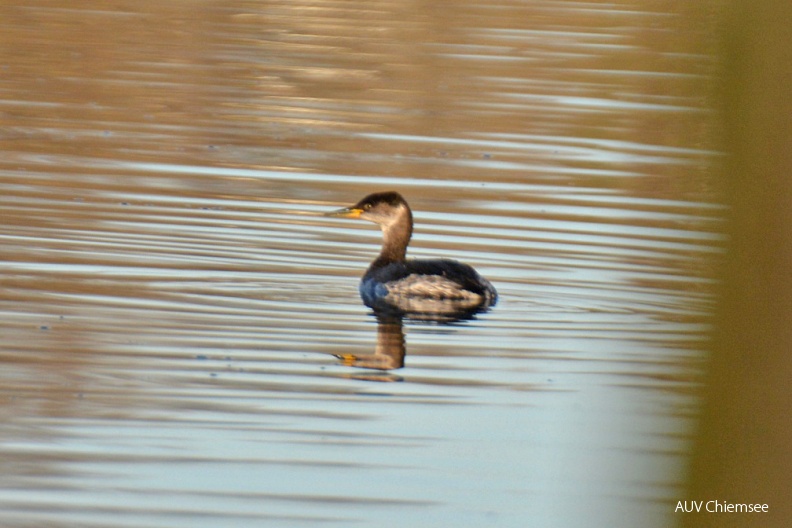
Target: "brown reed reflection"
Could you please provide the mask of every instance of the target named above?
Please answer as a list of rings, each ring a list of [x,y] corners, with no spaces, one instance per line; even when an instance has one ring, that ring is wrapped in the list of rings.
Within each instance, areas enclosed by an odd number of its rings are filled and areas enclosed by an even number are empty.
[[[678,524],[685,528],[790,526],[792,507],[789,491],[792,480],[792,459],[789,448],[792,437],[792,424],[789,419],[792,336],[790,317],[792,313],[792,216],[790,210],[792,158],[788,153],[792,134],[789,124],[792,38],[788,30],[792,9],[788,6],[740,2],[732,3],[724,19],[724,74],[716,92],[722,116],[718,129],[723,131],[723,150],[728,153],[720,171],[723,199],[728,206],[728,241],[718,282],[718,301],[711,339],[711,354],[707,367],[702,406],[689,464],[687,486],[681,499],[707,501],[706,514],[682,514]],[[717,504],[761,509],[745,510],[759,513],[728,513],[736,510],[716,509]]]

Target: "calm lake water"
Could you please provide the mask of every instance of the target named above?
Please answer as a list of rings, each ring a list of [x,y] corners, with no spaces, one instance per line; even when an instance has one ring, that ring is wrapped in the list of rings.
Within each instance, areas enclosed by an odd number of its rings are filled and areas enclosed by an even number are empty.
[[[3,527],[240,527],[256,526],[655,527],[670,523],[679,496],[711,303],[709,267],[719,251],[722,209],[716,204],[707,166],[714,160],[708,99],[714,9],[709,2],[616,1],[372,2],[302,1],[52,2],[5,1],[0,8],[0,212],[0,359],[0,508]],[[320,216],[380,190],[399,190],[411,204],[416,222],[411,256],[456,258],[475,266],[500,291],[498,306],[473,320],[450,325],[406,321],[391,339],[404,340],[404,369],[360,368],[374,358],[383,329],[357,296],[357,280],[379,250],[380,232],[371,224]]]

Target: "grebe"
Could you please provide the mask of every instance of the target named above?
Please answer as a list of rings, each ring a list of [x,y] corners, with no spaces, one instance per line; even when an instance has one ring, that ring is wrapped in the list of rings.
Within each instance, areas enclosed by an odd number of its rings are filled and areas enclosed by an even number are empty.
[[[469,265],[447,259],[406,259],[406,251],[412,234],[413,222],[411,210],[402,196],[395,192],[380,192],[367,196],[353,206],[328,213],[329,216],[369,220],[379,225],[383,233],[383,245],[380,253],[362,277],[359,288],[361,297],[366,305],[376,310],[394,308],[403,313],[439,313],[450,314],[462,312],[474,313],[483,311],[496,303],[497,295],[495,288]]]

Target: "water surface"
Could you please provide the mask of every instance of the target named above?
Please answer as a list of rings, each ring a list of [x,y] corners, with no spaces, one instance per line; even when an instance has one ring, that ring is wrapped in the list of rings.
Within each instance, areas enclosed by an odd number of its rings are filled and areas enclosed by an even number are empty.
[[[681,481],[710,302],[709,266],[718,249],[721,211],[713,199],[706,168],[712,160],[707,99],[711,6],[678,2],[513,2],[440,4],[246,1],[113,4],[53,2],[38,5],[7,2],[0,9],[0,55],[1,247],[0,446],[3,474],[0,495],[4,526],[198,527],[205,526],[659,526],[670,521]],[[357,296],[357,280],[377,251],[381,235],[373,225],[320,216],[377,190],[397,190],[410,201],[416,221],[411,256],[456,258],[474,265],[500,291],[498,306],[473,320],[447,325],[404,322],[404,369],[355,368],[337,357],[371,358],[377,347],[378,323]]]

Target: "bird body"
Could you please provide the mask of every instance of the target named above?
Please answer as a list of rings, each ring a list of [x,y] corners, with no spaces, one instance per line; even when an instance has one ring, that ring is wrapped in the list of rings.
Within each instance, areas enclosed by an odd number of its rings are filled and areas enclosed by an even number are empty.
[[[383,232],[383,243],[381,251],[361,279],[359,290],[364,303],[373,308],[392,308],[405,312],[438,312],[447,313],[458,311],[476,312],[485,310],[497,302],[497,293],[494,287],[469,265],[448,259],[406,259],[406,250],[412,234],[413,224],[412,213],[407,203],[401,195],[395,192],[383,192],[369,195],[353,206],[330,213],[330,216],[365,219],[379,224]]]

